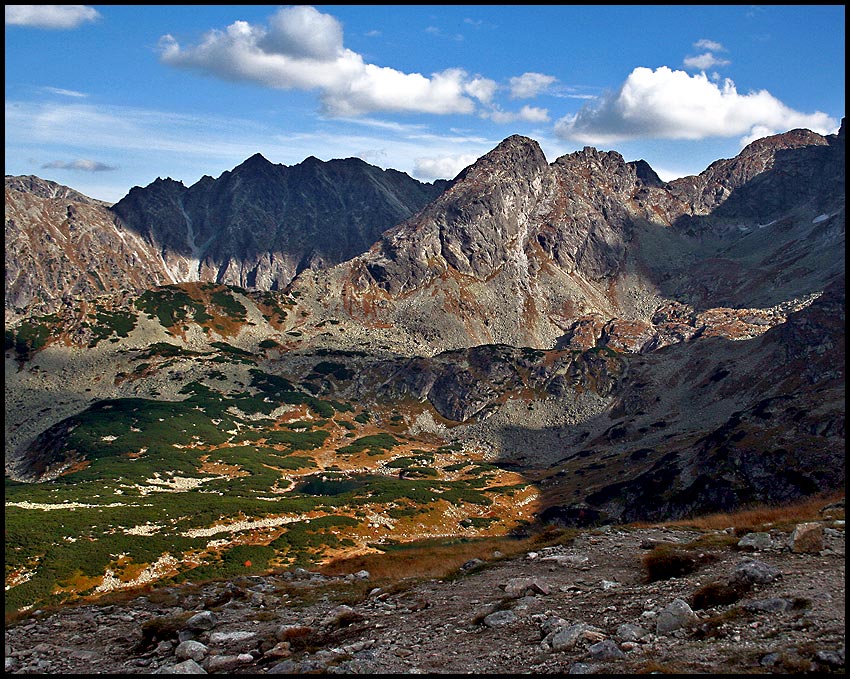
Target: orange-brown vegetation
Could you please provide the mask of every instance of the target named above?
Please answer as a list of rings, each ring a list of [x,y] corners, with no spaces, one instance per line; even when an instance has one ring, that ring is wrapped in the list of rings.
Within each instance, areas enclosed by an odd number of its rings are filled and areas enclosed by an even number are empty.
[[[772,527],[781,528],[798,523],[824,518],[820,511],[824,506],[838,503],[845,498],[844,490],[839,492],[811,496],[799,502],[780,506],[757,506],[730,513],[721,512],[698,517],[667,522],[663,525],[673,526],[692,527],[703,530],[721,530],[731,527],[741,530],[752,531]],[[844,509],[833,511],[831,517],[836,519],[844,517]],[[636,523],[636,527],[650,525],[645,523]]]

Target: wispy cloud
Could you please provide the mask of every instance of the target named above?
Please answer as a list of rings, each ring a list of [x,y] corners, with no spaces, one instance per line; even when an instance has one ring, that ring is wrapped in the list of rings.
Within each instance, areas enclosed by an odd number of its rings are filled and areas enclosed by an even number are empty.
[[[533,98],[546,91],[558,81],[554,76],[533,72],[527,72],[519,76],[513,77],[509,79],[510,94],[511,98]]]
[[[5,26],[22,26],[55,30],[64,30],[76,28],[84,23],[94,21],[102,17],[100,13],[92,7],[83,5],[5,5]]]
[[[544,108],[534,107],[526,105],[516,112],[504,111],[495,106],[493,110],[482,113],[481,116],[501,124],[519,121],[538,123],[547,122],[549,118],[548,110]]]
[[[88,95],[84,93],[72,90],[61,88],[51,87],[47,86],[42,88],[42,90],[50,93],[68,97],[79,98],[86,98]]]
[[[458,131],[443,134],[431,132],[425,125],[403,124],[366,117],[350,118],[328,118],[317,130],[296,132],[249,120],[218,116],[194,116],[164,111],[127,107],[94,106],[82,103],[41,103],[6,101],[5,117],[7,147],[32,153],[35,148],[44,156],[59,156],[75,152],[132,158],[134,163],[163,169],[165,157],[173,168],[177,157],[180,167],[197,169],[195,177],[189,172],[175,178],[191,182],[203,175],[230,169],[259,150],[273,162],[296,163],[311,155],[327,160],[346,157],[361,157],[368,162],[410,173],[420,179],[451,178],[456,172],[451,164],[438,165],[433,159],[479,157],[494,147],[500,140]],[[114,189],[106,200],[116,200],[123,194]]]
[[[254,25],[244,21],[236,21],[223,30],[210,30],[197,45],[182,47],[172,35],[164,35],[159,42],[161,62],[175,67],[198,71],[226,80],[251,82],[267,87],[285,90],[294,89],[318,92],[326,114],[342,116],[364,115],[374,112],[414,112],[436,114],[469,114],[475,111],[475,77],[470,77],[463,69],[452,68],[426,76],[366,63],[362,56],[344,47],[342,26],[337,19],[310,6],[294,6],[281,9],[271,17],[267,25]]]
[[[722,51],[726,51],[726,49],[721,43],[708,39],[701,39],[692,44],[696,49],[703,49],[715,52]]]
[[[391,131],[398,134],[407,134],[405,135],[417,134],[427,129],[425,125],[421,124],[400,123],[395,121],[389,121],[366,117],[335,117],[335,121],[362,126],[366,126],[387,131]]]
[[[5,127],[7,143],[57,145],[89,149],[102,149],[139,152],[173,153],[219,157],[231,157],[244,147],[238,142],[232,142],[234,129],[239,129],[243,135],[261,134],[259,125],[246,120],[209,116],[194,116],[139,108],[112,106],[98,106],[82,103],[43,103],[7,101],[5,107]]]
[[[435,26],[428,26],[423,30],[427,33],[437,38],[453,40],[459,42],[464,40],[464,36],[459,33],[449,33]]]
[[[724,52],[728,50],[719,42],[704,38],[696,41],[692,46],[700,50],[708,50],[700,54],[687,57],[682,61],[686,69],[705,71],[709,69],[729,65],[732,61],[719,57],[715,56],[714,52]]]
[[[119,167],[110,165],[97,161],[86,159],[79,159],[72,161],[63,161],[57,160],[46,163],[42,165],[42,169],[60,169],[93,172],[115,171]]]
[[[756,131],[771,133],[801,127],[823,134],[832,133],[837,129],[838,122],[823,112],[807,114],[791,109],[765,90],[739,95],[732,80],[726,79],[720,84],[711,82],[705,74],[694,75],[664,67],[655,69],[635,68],[618,90],[602,97],[598,103],[584,106],[577,114],[564,117],[556,123],[555,130],[559,137],[583,143],[606,144],[635,139],[695,139],[742,136],[742,144]]]
[[[686,68],[704,71],[711,68],[729,65],[731,62],[728,60],[716,57],[712,52],[707,52],[702,54],[685,58],[683,63]]]
[[[468,25],[477,30],[484,29],[492,30],[497,28],[498,26],[491,22],[472,18],[468,17],[463,20],[464,24]]]

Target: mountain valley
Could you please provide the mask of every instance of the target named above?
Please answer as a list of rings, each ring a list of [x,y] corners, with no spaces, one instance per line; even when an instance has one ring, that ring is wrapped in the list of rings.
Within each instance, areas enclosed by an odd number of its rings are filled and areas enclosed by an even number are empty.
[[[844,489],[844,125],[836,136],[796,130],[753,142],[734,158],[715,162],[699,175],[664,183],[646,163],[588,147],[548,163],[535,140],[511,136],[452,180],[430,184],[353,159],[276,166],[258,154],[221,176],[191,185],[161,178],[110,206],[37,177],[6,177],[6,613],[158,583],[170,585],[320,567],[427,543],[453,546],[526,535],[554,526],[587,529],[639,521],[666,521],[759,505],[779,506]]]

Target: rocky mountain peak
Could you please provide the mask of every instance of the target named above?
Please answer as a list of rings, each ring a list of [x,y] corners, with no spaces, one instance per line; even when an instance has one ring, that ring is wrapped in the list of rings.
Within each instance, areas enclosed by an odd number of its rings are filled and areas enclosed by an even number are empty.
[[[512,174],[520,174],[528,172],[539,172],[547,167],[547,162],[544,154],[540,146],[535,140],[519,135],[513,135],[500,142],[497,146],[459,174],[457,178],[458,182],[468,178],[473,177],[472,181],[479,181],[486,178],[488,174],[495,172],[508,172]]]
[[[663,186],[665,183],[657,174],[651,166],[645,160],[641,159],[636,161],[632,161],[626,164],[633,168],[637,177],[638,177],[645,186],[659,187]]]
[[[182,181],[172,179],[171,177],[161,178],[163,177],[158,177],[148,186],[166,190],[179,189],[184,189],[186,188]],[[132,187],[137,189],[141,187]]]
[[[363,284],[375,283],[393,295],[420,287],[435,279],[459,275],[484,280],[515,258],[507,253],[518,250],[527,237],[528,216],[536,211],[536,204],[548,190],[543,187],[552,181],[550,168],[538,143],[527,137],[513,134],[459,174],[449,189],[419,213],[385,234],[383,240],[362,259],[370,276]],[[362,268],[355,264],[354,278]]]
[[[824,145],[828,143],[825,137],[807,129],[795,129],[787,132],[762,138],[754,141],[747,145],[741,152],[738,157],[742,159],[750,157],[757,154],[775,152],[779,150],[799,148],[816,145]]]
[[[298,167],[311,167],[320,166],[325,164],[325,162],[315,156],[311,155],[306,158],[300,163],[295,166]]]
[[[241,168],[260,167],[274,164],[258,152],[248,158],[235,168],[234,170]]]
[[[5,175],[5,186],[7,190],[28,193],[41,198],[62,200],[91,205],[97,204],[102,205],[107,205],[107,203],[93,199],[66,186],[33,175],[19,176]]]

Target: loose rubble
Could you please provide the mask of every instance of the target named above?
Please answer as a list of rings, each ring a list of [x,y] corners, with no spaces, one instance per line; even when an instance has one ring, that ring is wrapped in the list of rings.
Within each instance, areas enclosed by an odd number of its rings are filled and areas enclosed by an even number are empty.
[[[803,524],[790,533],[749,534],[708,549],[711,553],[692,574],[649,583],[642,565],[648,547],[660,544],[685,546],[706,534],[678,528],[605,528],[580,534],[573,542],[540,548],[517,556],[465,564],[453,578],[378,585],[367,571],[334,577],[302,569],[264,576],[241,577],[232,581],[155,589],[128,601],[66,606],[54,612],[38,611],[6,627],[5,672],[17,674],[108,674],[479,673],[754,673],[845,672],[845,523],[828,519],[814,523],[823,537],[820,551],[795,549],[792,536],[808,533],[813,526]],[[711,584],[716,592],[733,591],[737,600],[707,606],[694,594]],[[714,534],[729,539],[731,530]]]

